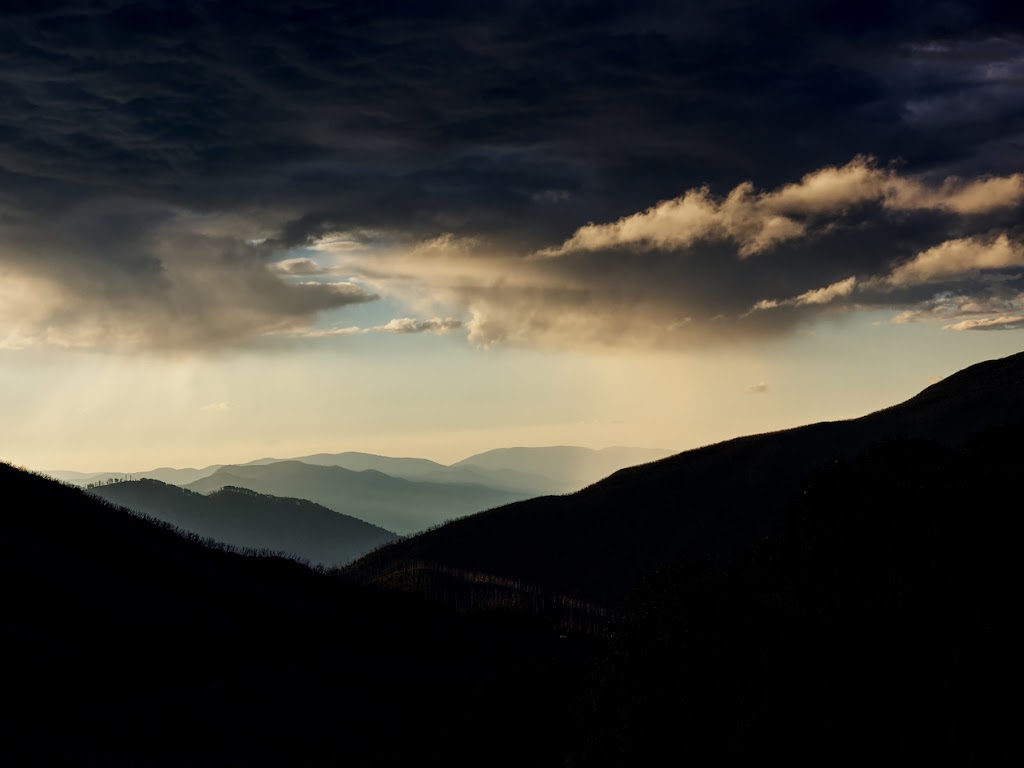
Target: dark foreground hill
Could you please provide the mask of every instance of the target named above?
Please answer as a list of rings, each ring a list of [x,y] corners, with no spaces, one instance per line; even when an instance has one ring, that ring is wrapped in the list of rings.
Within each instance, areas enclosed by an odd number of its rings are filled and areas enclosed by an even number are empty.
[[[389,476],[375,470],[354,471],[335,466],[316,466],[294,461],[284,461],[264,465],[226,466],[186,487],[205,494],[231,485],[271,495],[307,499],[333,510],[374,524],[400,534],[416,532],[448,520],[524,498],[524,495],[475,486],[417,482]]]
[[[1017,750],[1015,711],[1017,652],[1009,631],[1017,599],[1018,566],[1015,498],[1019,485],[1019,426],[990,432],[956,452],[932,441],[897,440],[878,443],[811,476],[784,515],[780,530],[730,561],[681,559],[647,575],[622,604],[611,651],[596,672],[585,739],[571,762],[574,766],[721,765],[997,765],[1011,762]]]
[[[0,463],[0,579],[5,587],[0,623],[4,657],[3,696],[8,706],[0,728],[0,765],[151,766],[398,766],[559,765],[569,743],[570,692],[577,683],[578,646],[533,621],[503,615],[461,616],[408,595],[389,595],[358,587],[282,558],[255,558],[213,549],[68,487]]]
[[[0,765],[572,766],[576,768],[674,764],[723,765],[993,765],[1009,763],[1015,732],[1012,706],[1016,653],[1007,630],[1016,606],[1015,495],[1019,486],[1019,427],[986,433],[957,451],[927,441],[887,440],[811,475],[773,534],[729,559],[681,558],[645,575],[618,608],[606,645],[553,635],[542,623],[506,613],[459,615],[413,596],[365,590],[283,559],[245,557],[211,549],[61,486],[0,465],[0,479],[10,498],[20,495],[32,503],[4,505],[0,533],[0,576],[7,587],[0,622],[6,662],[4,696],[12,704],[0,728]],[[588,648],[594,661],[583,675]]]
[[[624,469],[601,482],[571,496],[539,498],[487,511],[387,547],[350,566],[352,573],[365,581],[430,584],[424,573],[457,571],[472,579],[511,580],[518,588],[537,589],[549,595],[571,595],[609,606],[644,572],[684,555],[728,557],[775,531],[783,509],[799,492],[803,479],[815,468],[856,454],[877,440],[897,435],[933,440],[950,447],[959,446],[969,435],[999,424],[1024,423],[1024,353],[1010,357],[975,365],[933,386],[903,404],[858,419],[816,424],[786,431],[746,437],[695,450],[646,465]]]
[[[333,567],[345,564],[398,537],[389,531],[306,500],[265,495],[244,489],[227,487],[207,496],[154,480],[139,480],[99,486],[88,491],[107,501],[141,513],[199,536],[244,549],[268,550],[300,558],[317,565]]]

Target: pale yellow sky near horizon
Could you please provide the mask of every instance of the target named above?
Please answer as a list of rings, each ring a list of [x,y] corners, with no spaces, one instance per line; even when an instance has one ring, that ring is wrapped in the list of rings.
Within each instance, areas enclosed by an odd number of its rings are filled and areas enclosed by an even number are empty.
[[[637,446],[679,451],[738,436],[824,420],[855,417],[909,398],[935,380],[975,362],[1021,351],[1024,336],[1007,332],[954,332],[926,323],[898,325],[885,322],[891,312],[819,323],[812,330],[776,340],[685,352],[576,352],[470,347],[459,335],[333,339],[288,350],[236,352],[172,358],[35,349],[0,352],[1,460],[37,470],[141,471],[161,466],[193,466],[352,450],[396,456],[418,456],[448,463],[488,449],[521,445]]]

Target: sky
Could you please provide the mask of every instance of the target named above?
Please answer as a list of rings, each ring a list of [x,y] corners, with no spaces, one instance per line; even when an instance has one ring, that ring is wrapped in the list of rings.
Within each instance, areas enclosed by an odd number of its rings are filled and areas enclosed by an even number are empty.
[[[37,469],[128,471],[350,450],[451,460],[509,445],[626,445],[681,450],[745,434],[858,415],[898,402],[968,364],[1020,352],[1024,341],[1024,10],[1014,2],[655,2],[256,2],[67,0],[3,8],[0,33],[0,459]]]

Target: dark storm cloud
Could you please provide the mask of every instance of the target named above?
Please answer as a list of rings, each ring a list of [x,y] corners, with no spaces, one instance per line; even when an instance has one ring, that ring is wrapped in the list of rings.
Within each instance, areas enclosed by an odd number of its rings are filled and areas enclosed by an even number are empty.
[[[382,2],[369,5],[312,0],[284,3],[106,1],[6,8],[0,24],[0,267],[96,317],[96,332],[149,315],[186,321],[197,314],[215,329],[210,343],[291,327],[326,309],[371,296],[285,282],[287,275],[319,275],[316,263],[269,266],[293,257],[286,250],[344,230],[415,244],[450,234],[479,244],[449,282],[423,278],[471,317],[470,330],[508,328],[495,317],[514,314],[541,336],[558,327],[606,338],[639,338],[650,323],[687,336],[768,332],[789,324],[767,316],[801,316],[825,304],[805,304],[742,317],[758,300],[788,300],[856,275],[867,279],[948,239],[1009,230],[1015,211],[953,218],[921,210],[891,216],[868,209],[812,240],[794,238],[750,259],[734,241],[660,245],[642,257],[626,245],[526,265],[528,254],[566,242],[587,222],[610,223],[704,186],[719,198],[747,179],[766,191],[863,154],[897,161],[904,177],[938,183],[951,172],[967,179],[1009,175],[1024,168],[1023,12],[1006,2],[720,3],[600,2]],[[200,343],[198,329],[175,343]],[[480,334],[483,344],[506,333]]]

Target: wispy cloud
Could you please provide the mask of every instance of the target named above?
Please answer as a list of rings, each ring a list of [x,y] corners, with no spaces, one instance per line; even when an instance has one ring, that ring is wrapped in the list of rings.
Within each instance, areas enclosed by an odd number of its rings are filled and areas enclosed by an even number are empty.
[[[782,306],[826,305],[835,300],[851,295],[857,285],[857,279],[854,275],[845,279],[831,284],[823,288],[812,289],[790,299],[776,300],[768,299],[759,301],[752,307],[751,312],[776,308]]]
[[[982,331],[1005,330],[1016,330],[1024,328],[1024,314],[1014,316],[1002,316],[989,318],[971,319],[963,320],[957,323],[944,326],[945,330],[962,331]]]
[[[290,258],[275,262],[270,265],[271,271],[281,275],[290,276],[312,276],[325,274],[327,270],[311,258],[305,257],[299,257],[295,258]]]
[[[356,326],[338,327],[327,329],[313,329],[297,334],[307,338],[319,338],[374,333],[410,334],[429,333],[442,334],[463,327],[464,323],[460,320],[451,317],[443,318],[437,317],[420,321],[414,318],[395,318],[382,325],[363,327]]]
[[[879,303],[878,294],[892,294],[940,283],[947,285],[960,284],[967,288],[976,283],[979,275],[993,277],[993,272],[1024,267],[1024,246],[1003,233],[993,238],[976,236],[949,240],[925,250],[890,270],[887,274],[868,277],[859,281],[854,276],[822,288],[811,290],[790,299],[764,299],[755,303],[748,313],[813,304],[826,304],[851,297],[856,292],[875,294],[874,303]],[[974,293],[960,293],[945,291],[924,299],[911,300],[912,306],[899,312],[890,322],[897,324],[925,321],[959,321],[943,327],[952,330],[1015,329],[1020,327],[1017,317],[1004,315],[1024,308],[1024,293],[1006,295],[1006,288],[995,292],[992,287],[1001,285],[999,279],[976,285]],[[1008,284],[1015,283],[1021,275],[1009,275]],[[985,319],[977,316],[1002,313]]]

